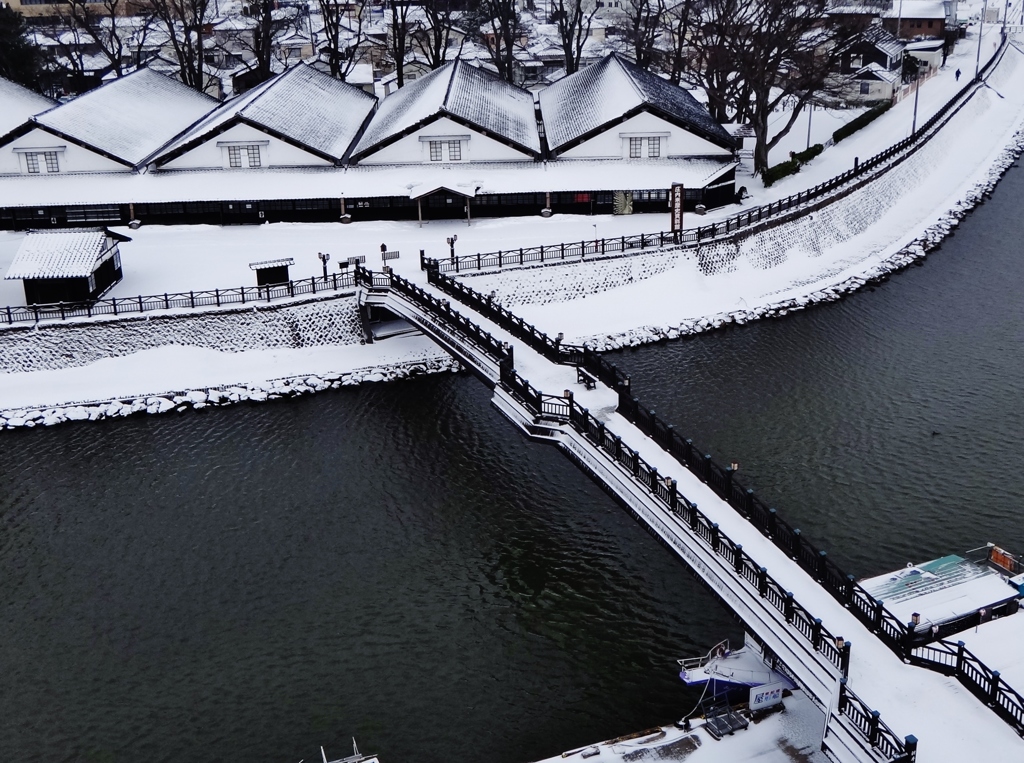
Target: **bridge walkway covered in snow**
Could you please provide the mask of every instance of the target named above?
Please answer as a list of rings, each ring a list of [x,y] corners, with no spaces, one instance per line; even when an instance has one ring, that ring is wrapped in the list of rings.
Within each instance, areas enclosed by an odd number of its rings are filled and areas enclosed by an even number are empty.
[[[494,391],[493,404],[532,439],[552,443],[616,497],[647,530],[671,550],[733,612],[782,671],[787,673],[827,715],[823,745],[838,761],[915,760],[919,733],[929,759],[944,759],[946,750],[965,748],[1003,753],[1017,749],[1023,756],[1024,700],[964,649],[903,624],[760,500],[735,482],[732,470],[721,468],[634,398],[630,379],[597,354],[582,347],[562,345],[476,291],[432,268],[421,283],[360,268],[356,274],[361,304],[383,307],[413,324],[456,357]]]

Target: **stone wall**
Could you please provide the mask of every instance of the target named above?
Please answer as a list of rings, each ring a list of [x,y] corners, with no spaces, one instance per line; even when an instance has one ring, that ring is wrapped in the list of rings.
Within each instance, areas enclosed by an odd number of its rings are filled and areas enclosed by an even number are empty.
[[[280,305],[265,305],[173,314],[147,314],[79,322],[55,322],[26,327],[11,327],[0,330],[0,372],[15,373],[83,366],[104,358],[123,356],[166,345],[191,346],[233,352],[278,348],[296,348],[360,343],[362,336],[355,293]]]

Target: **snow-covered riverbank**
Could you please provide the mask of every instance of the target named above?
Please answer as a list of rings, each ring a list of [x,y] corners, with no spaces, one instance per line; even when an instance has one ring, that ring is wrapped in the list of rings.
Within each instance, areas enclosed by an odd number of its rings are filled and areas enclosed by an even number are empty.
[[[660,252],[600,262],[508,271],[471,278],[474,288],[498,292],[508,306],[549,333],[586,340],[601,349],[640,344],[775,315],[838,298],[923,257],[988,193],[1023,146],[1024,91],[1014,85],[1024,67],[1024,54],[1011,47],[989,81],[931,142],[877,181],[808,216],[694,252]],[[146,317],[113,324],[119,328],[106,339],[83,338],[70,352],[47,326],[0,335],[0,354],[6,373],[0,374],[0,426],[11,428],[150,412],[161,412],[304,394],[328,388],[450,370],[457,367],[426,337],[401,337],[369,345],[358,344],[349,311],[346,326],[325,334],[320,318],[279,320],[272,326],[257,320],[242,339],[227,341],[222,323],[230,318],[227,310],[202,323],[152,338]],[[238,257],[251,257],[253,241],[277,248],[283,228],[262,226],[249,229],[144,230],[138,241],[197,237],[179,247],[204,258],[201,240],[218,249],[237,238]],[[476,224],[471,240],[483,249],[550,241],[549,221],[497,220]],[[553,225],[575,232],[584,223],[591,234],[606,235],[657,229],[653,215],[616,218],[562,218]],[[311,252],[318,236],[340,243],[345,227],[302,228]],[[410,236],[395,270],[422,279]],[[382,235],[381,228],[359,234],[360,247]],[[510,241],[506,236],[523,234],[530,240]],[[307,342],[304,330],[317,337]]]

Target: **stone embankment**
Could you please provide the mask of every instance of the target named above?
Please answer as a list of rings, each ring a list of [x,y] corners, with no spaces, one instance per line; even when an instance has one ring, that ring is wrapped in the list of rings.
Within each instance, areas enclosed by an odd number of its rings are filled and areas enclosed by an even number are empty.
[[[260,383],[247,383],[104,401],[84,402],[58,407],[0,410],[0,429],[15,429],[57,425],[69,421],[95,421],[112,418],[121,418],[138,414],[158,414],[218,407],[248,402],[256,402],[297,397],[318,392],[369,383],[401,380],[429,374],[460,371],[461,367],[454,359],[438,358],[423,361],[374,367],[342,373],[272,380]]]

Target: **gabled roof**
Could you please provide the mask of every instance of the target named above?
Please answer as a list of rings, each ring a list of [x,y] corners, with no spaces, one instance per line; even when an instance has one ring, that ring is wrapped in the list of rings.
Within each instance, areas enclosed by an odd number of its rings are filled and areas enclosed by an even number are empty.
[[[4,280],[87,277],[92,273],[96,262],[108,248],[108,237],[120,241],[129,241],[129,238],[109,231],[104,228],[29,231],[23,240]]]
[[[901,72],[888,70],[876,63],[872,62],[858,70],[853,76],[853,80],[874,80],[883,81],[893,85],[898,84],[901,80]]]
[[[111,81],[72,100],[34,117],[33,123],[56,135],[95,151],[133,168],[169,140],[183,131],[216,106],[216,101],[178,81],[148,69],[141,69],[124,77]],[[31,125],[20,128],[27,132]]]
[[[0,77],[0,136],[5,135],[25,122],[31,117],[54,106],[54,101],[6,79]]]
[[[532,94],[508,83],[491,73],[473,66],[461,60],[456,60],[408,84],[383,100],[381,105],[353,152],[354,159],[363,157],[442,117],[448,117],[457,122],[487,133],[491,137],[536,157],[540,156],[540,143]]]
[[[905,44],[878,24],[872,24],[863,31],[850,45],[856,45],[859,40],[872,45],[890,58],[898,58],[904,49]]]
[[[305,64],[300,64],[238,97],[225,103],[160,152],[154,163],[162,165],[237,124],[246,124],[333,162],[340,162],[376,105],[375,97],[354,86],[331,77]]]
[[[540,92],[540,105],[549,148],[554,152],[564,151],[596,134],[626,116],[645,109],[719,146],[732,149],[735,143],[730,136],[688,92],[612,53],[600,61],[560,80]]]

